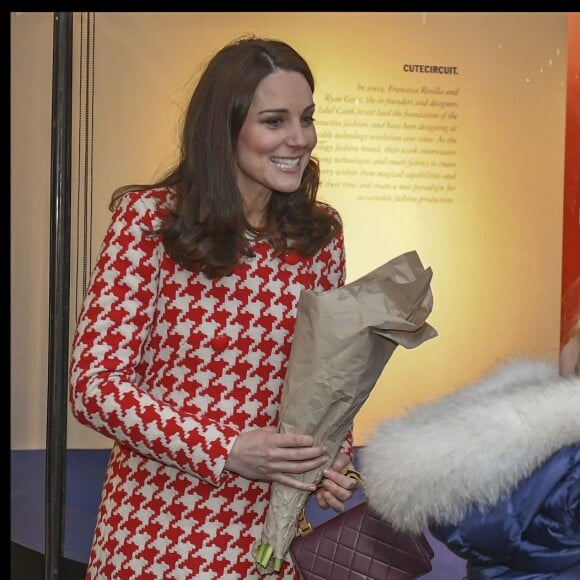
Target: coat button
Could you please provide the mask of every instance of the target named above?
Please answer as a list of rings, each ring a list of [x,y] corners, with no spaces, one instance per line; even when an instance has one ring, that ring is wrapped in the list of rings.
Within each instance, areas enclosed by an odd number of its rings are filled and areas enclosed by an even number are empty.
[[[219,352],[223,351],[227,347],[229,343],[229,338],[225,335],[217,335],[212,339],[211,344],[212,348],[216,351]]]
[[[286,264],[290,265],[294,265],[298,263],[300,261],[300,257],[298,254],[294,253],[287,253],[283,255],[283,260]]]

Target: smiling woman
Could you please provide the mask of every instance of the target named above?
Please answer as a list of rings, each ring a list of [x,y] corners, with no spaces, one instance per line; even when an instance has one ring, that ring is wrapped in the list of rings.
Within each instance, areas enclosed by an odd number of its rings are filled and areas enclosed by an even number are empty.
[[[299,188],[303,173],[309,162],[311,153],[317,142],[313,116],[312,90],[302,73],[282,71],[271,73],[259,83],[237,140],[236,154],[237,168],[237,184],[243,199],[246,218],[252,227],[265,227],[267,223],[268,204],[273,191],[291,193]]]
[[[86,295],[73,344],[70,372],[70,405],[77,420],[115,441],[107,468],[86,578],[246,578],[261,577],[251,552],[261,535],[273,482],[315,494],[320,505],[340,511],[352,496],[352,480],[339,472],[352,466],[352,425],[333,456],[309,434],[277,432],[281,394],[296,318],[298,298],[303,290],[322,292],[345,284],[345,260],[341,218],[333,208],[318,201],[319,166],[311,154],[317,142],[314,124],[314,82],[308,64],[290,45],[278,40],[244,37],[225,46],[210,60],[193,93],[184,120],[180,159],[162,180],[154,184],[123,186],[114,192],[110,206],[114,213]],[[319,486],[300,477],[329,460],[329,468]],[[281,569],[282,578],[299,578],[292,561]]]

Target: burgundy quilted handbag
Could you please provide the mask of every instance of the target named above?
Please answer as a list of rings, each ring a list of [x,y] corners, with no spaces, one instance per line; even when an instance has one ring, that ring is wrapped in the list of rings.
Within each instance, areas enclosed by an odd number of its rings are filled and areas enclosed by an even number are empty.
[[[304,580],[413,580],[432,570],[431,561],[434,556],[432,548],[423,534],[417,536],[395,531],[387,522],[381,519],[370,510],[365,500],[363,502],[320,524],[307,534],[296,537],[290,547],[290,553]]]

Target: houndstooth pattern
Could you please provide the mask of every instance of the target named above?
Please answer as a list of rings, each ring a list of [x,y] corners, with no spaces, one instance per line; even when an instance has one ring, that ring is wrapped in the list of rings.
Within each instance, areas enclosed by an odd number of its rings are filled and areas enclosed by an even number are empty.
[[[233,580],[260,578],[251,553],[260,536],[267,510],[270,487],[267,483],[251,481],[224,470],[225,459],[240,431],[275,424],[293,331],[298,297],[303,288],[322,291],[344,284],[344,241],[340,235],[311,258],[287,261],[274,255],[267,242],[254,241],[255,257],[244,261],[231,276],[213,279],[183,269],[167,256],[159,237],[149,235],[172,200],[165,189],[125,195],[113,217],[89,285],[73,343],[70,373],[70,403],[74,416],[82,423],[115,440],[107,470],[87,574],[88,579],[128,579]],[[298,578],[296,570],[286,563],[279,578]]]

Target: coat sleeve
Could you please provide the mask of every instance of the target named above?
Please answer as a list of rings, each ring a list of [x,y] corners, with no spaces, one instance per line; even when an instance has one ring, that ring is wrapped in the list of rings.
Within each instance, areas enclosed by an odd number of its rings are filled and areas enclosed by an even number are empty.
[[[157,215],[157,206],[163,201],[152,195],[126,194],[113,215],[96,263],[77,324],[71,355],[69,401],[73,415],[81,423],[145,456],[194,475],[213,485],[218,485],[229,452],[238,434],[232,427],[179,410],[153,396],[138,383],[136,370],[141,360],[144,345],[155,315],[163,247],[159,237],[150,235]]]
[[[431,526],[432,533],[458,555],[471,561],[472,567],[489,570],[493,568],[502,569],[542,572],[567,570],[580,564],[580,443],[563,447],[516,487],[510,495],[493,506],[486,508],[472,508],[458,524]]]

